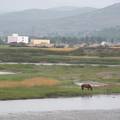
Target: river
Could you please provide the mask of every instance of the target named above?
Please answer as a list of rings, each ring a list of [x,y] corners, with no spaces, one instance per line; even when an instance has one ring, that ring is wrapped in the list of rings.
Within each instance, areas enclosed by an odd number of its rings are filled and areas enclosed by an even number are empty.
[[[16,100],[0,101],[0,114],[16,113],[31,112],[39,112],[56,111],[62,110],[67,111],[84,110],[113,110],[120,109],[120,95],[95,95],[97,96],[82,97],[64,98],[59,98],[43,99],[39,99],[21,100]]]
[[[104,65],[102,66],[115,67],[120,67],[120,65],[118,64],[114,65],[116,64],[83,64],[75,63],[77,64],[67,63],[28,63],[22,62],[24,63],[10,62],[0,62],[0,64],[30,64],[37,65],[50,66],[56,65],[59,66],[79,66],[77,65],[83,66],[87,65],[94,66],[101,66]]]

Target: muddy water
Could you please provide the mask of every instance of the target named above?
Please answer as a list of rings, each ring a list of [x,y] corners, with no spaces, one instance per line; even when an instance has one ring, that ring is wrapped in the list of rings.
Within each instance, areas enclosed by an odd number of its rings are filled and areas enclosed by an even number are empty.
[[[88,97],[83,97],[67,98],[63,98],[45,99],[40,99],[26,100],[22,100],[4,101],[0,101],[0,114],[16,113],[31,112],[40,112],[55,111],[62,110],[66,111],[83,110],[113,110],[120,109],[120,95],[100,95],[96,96]]]

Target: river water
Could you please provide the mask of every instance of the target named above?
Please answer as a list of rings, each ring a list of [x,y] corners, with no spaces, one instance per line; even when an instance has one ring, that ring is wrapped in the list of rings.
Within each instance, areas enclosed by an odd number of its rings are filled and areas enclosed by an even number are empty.
[[[71,64],[67,63],[24,63],[10,62],[0,62],[0,64],[30,64],[37,65],[50,66],[55,66],[53,65],[62,66],[73,66],[77,65],[76,66],[80,65],[83,66],[87,65],[94,66],[102,66],[100,65],[111,67],[120,67],[120,65],[108,64],[75,64],[73,63],[74,64],[70,63]]]
[[[33,112],[39,112],[56,111],[62,110],[66,111],[83,110],[115,110],[120,109],[120,95],[99,95],[95,96],[87,97],[83,97],[65,98],[61,98],[43,99],[39,99],[21,100],[16,100],[4,101],[0,101],[0,114],[16,113]]]

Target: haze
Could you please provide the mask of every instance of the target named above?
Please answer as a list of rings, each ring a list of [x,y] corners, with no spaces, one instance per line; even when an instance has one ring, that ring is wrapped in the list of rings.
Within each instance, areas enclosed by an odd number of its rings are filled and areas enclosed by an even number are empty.
[[[70,6],[85,7],[90,7],[101,8],[115,3],[120,2],[120,0],[99,0],[101,1],[97,0],[0,0],[1,5],[0,10],[0,12],[18,11],[20,10],[29,9],[43,9],[55,7],[66,6]]]

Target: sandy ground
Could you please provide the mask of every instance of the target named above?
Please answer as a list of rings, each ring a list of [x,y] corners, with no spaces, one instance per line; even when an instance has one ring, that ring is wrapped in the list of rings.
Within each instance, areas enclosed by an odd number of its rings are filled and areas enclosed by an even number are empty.
[[[0,120],[120,120],[120,110],[114,110],[104,111],[101,110],[97,111],[60,111],[50,112],[34,113],[13,114],[1,115],[0,116]]]

